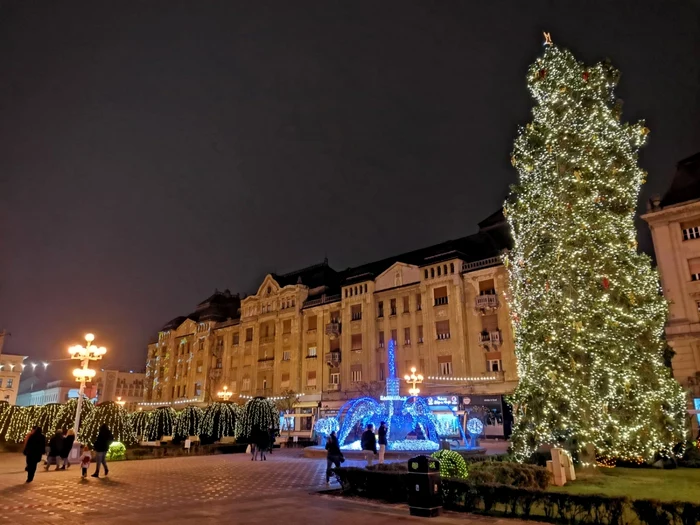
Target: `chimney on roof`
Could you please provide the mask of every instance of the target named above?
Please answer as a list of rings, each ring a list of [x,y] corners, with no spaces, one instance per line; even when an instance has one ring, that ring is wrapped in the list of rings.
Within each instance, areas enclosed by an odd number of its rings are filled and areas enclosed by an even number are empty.
[[[661,206],[661,199],[660,195],[656,194],[650,198],[648,203],[647,206],[647,211],[656,211],[660,210]]]

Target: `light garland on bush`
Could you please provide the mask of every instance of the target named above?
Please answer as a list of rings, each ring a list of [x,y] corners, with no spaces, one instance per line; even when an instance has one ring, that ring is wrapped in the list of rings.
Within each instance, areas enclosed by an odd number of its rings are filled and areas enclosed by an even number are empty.
[[[637,153],[649,131],[642,122],[632,125],[620,123],[620,108],[612,94],[620,75],[608,62],[586,67],[569,52],[550,43],[528,71],[528,88],[538,104],[533,108],[533,121],[519,131],[511,158],[520,178],[504,208],[514,238],[514,248],[504,259],[510,286],[507,296],[514,330],[519,382],[513,397],[515,423],[512,444],[517,458],[526,459],[541,445],[566,443],[579,451],[591,444],[605,458],[650,459],[657,453],[668,457],[683,438],[685,395],[664,364],[662,335],[668,309],[648,256],[638,254],[634,216],[641,184],[647,175],[638,165]]]
[[[114,440],[122,443],[127,446],[132,445],[136,443],[136,437],[129,423],[127,412],[121,407],[112,402],[104,402],[97,405],[84,420],[80,427],[78,442],[92,446],[98,434],[99,429],[102,424],[106,424],[108,428],[114,436]]]
[[[167,407],[161,407],[155,410],[150,418],[146,433],[148,441],[159,441],[164,437],[169,437],[174,435],[174,432],[177,418],[177,414],[175,410],[169,406]]]
[[[203,411],[201,408],[194,406],[185,407],[178,416],[175,432],[175,437],[178,439],[186,439],[190,436],[199,436],[201,432],[201,426],[203,418]],[[235,422],[234,424],[234,432],[235,430]]]
[[[55,428],[62,428],[71,429],[74,425],[77,407],[77,399],[71,399],[64,403],[61,407],[54,422]],[[94,404],[86,398],[84,397],[81,408],[81,421],[86,421],[88,416],[95,410]]]
[[[64,429],[58,423],[58,418],[60,413],[63,408],[63,405],[56,403],[52,403],[39,407],[38,413],[32,425],[41,427],[43,433],[46,434],[53,433],[58,428]]]
[[[129,414],[129,423],[136,437],[139,442],[146,440],[147,431],[150,420],[154,412],[150,411],[138,411]]]
[[[249,440],[255,427],[265,430],[272,428],[278,429],[279,423],[279,411],[274,403],[272,399],[254,398],[246,402],[242,410],[242,413],[236,434],[238,438],[245,440]]]
[[[211,441],[217,441],[224,437],[231,437],[236,436],[236,425],[239,418],[240,407],[234,403],[226,402],[213,402],[203,411],[200,434]]]

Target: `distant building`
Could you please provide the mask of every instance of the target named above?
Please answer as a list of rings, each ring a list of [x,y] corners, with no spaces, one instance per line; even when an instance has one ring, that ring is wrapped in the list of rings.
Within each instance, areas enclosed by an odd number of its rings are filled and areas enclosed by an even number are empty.
[[[239,295],[218,291],[198,305],[190,315],[175,318],[163,326],[148,350],[144,406],[211,402],[224,385],[243,399],[254,396],[277,397],[289,389],[303,394],[296,408],[295,432],[310,432],[313,418],[334,412],[349,399],[364,395],[380,395],[387,375],[387,348],[389,340],[395,340],[399,378],[414,367],[426,377],[420,392],[458,404],[488,406],[493,413],[493,435],[504,435],[504,415],[509,418],[502,396],[512,392],[518,380],[512,333],[506,301],[507,273],[501,261],[501,253],[510,246],[511,236],[500,211],[480,223],[478,233],[338,272],[326,262],[285,274],[267,274],[255,294],[241,299]]]
[[[672,362],[673,375],[682,385],[690,390],[696,409],[700,409],[700,152],[679,162],[672,185],[663,198],[654,198],[650,201],[647,213],[642,217],[650,227],[664,295],[669,302],[669,316],[665,331],[669,344],[675,352]]]
[[[45,387],[40,389],[21,393],[17,396],[17,405],[22,406],[28,406],[43,405],[53,403],[63,403],[72,398],[77,399],[79,390],[78,383],[74,380],[58,380],[47,383]],[[89,390],[85,392],[89,396],[91,392]]]
[[[5,330],[0,333],[0,401],[5,401],[12,405],[16,404],[21,374],[24,367],[23,363],[27,356],[14,355],[3,353],[3,348],[6,334]]]
[[[131,372],[127,372],[115,370],[101,370],[96,376],[93,381],[96,388],[98,402],[109,401],[120,401],[124,402],[124,406],[127,410],[132,411],[136,410],[138,403],[143,401],[144,389],[145,373]]]

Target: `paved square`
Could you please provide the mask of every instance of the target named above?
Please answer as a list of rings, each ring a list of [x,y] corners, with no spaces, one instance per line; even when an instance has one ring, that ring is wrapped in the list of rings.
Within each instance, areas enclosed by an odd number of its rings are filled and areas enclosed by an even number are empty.
[[[110,463],[109,477],[81,479],[79,467],[75,466],[66,471],[45,472],[41,466],[33,483],[25,484],[24,456],[12,454],[0,454],[0,524],[37,525],[62,523],[100,525],[197,523],[196,525],[220,523],[281,523],[285,525],[306,524],[314,522],[355,525],[359,519],[378,525],[408,521],[412,522],[429,521],[433,524],[465,522],[466,516],[428,520],[409,517],[406,506],[375,504],[310,494],[325,486],[325,460],[304,459],[298,450],[275,451],[265,462],[252,462],[246,454],[186,457],[116,462]],[[474,524],[519,523],[514,521],[469,516],[466,521]],[[344,465],[361,466],[361,462],[349,461]]]

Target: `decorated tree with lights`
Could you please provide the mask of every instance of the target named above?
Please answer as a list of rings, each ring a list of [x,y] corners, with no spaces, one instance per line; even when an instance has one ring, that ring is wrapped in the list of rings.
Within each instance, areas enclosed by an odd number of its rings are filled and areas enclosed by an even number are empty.
[[[0,401],[0,441],[5,441],[5,435],[11,419],[11,407],[7,401]]]
[[[8,405],[3,411],[1,406],[0,409],[0,440],[7,442],[17,442],[19,441],[15,438],[20,435],[21,431],[25,427],[27,419],[24,407],[13,405]],[[22,439],[25,437],[22,434]]]
[[[177,420],[177,413],[172,407],[158,407],[153,413],[150,419],[146,432],[148,441],[159,441],[164,437],[173,436]]]
[[[39,407],[38,413],[32,426],[39,426],[44,434],[53,434],[57,428],[63,429],[64,427],[57,425],[58,416],[64,406],[55,402]]]
[[[153,413],[152,411],[138,411],[129,414],[129,422],[132,430],[136,437],[137,441],[145,441],[149,423]]]
[[[14,443],[19,443],[23,442],[27,434],[31,429],[34,421],[39,411],[40,407],[36,406],[31,406],[27,407],[13,407],[10,421],[5,436],[6,441]],[[53,436],[54,429],[48,434]]]
[[[516,422],[511,442],[518,457],[525,458],[543,444],[566,444],[576,452],[593,447],[599,456],[632,460],[649,460],[657,453],[667,457],[683,436],[684,394],[663,363],[662,332],[668,309],[648,257],[638,253],[634,217],[639,192],[647,174],[638,166],[637,153],[649,131],[643,123],[621,123],[621,107],[612,94],[620,73],[607,62],[586,67],[568,51],[551,44],[548,36],[543,55],[528,69],[528,87],[536,101],[532,121],[519,131],[511,160],[520,176],[504,209],[512,230],[514,248],[505,258],[510,280],[509,297],[520,381],[512,398]]]
[[[77,405],[77,399],[71,399],[62,405],[55,421],[55,428],[70,429],[74,427]],[[94,404],[86,398],[83,398],[81,409],[81,421],[85,422],[90,414],[95,408]]]
[[[114,440],[122,443],[126,446],[136,444],[136,437],[129,423],[128,415],[125,409],[113,402],[109,401],[100,403],[95,407],[80,425],[79,438],[79,442],[86,444],[91,446],[97,437],[99,429],[102,424],[106,424],[109,429],[114,436]]]
[[[250,441],[254,428],[258,428],[262,430],[267,430],[271,428],[279,429],[279,412],[274,402],[270,400],[260,397],[256,397],[247,401],[243,407],[241,416],[237,431],[237,437],[242,441]]]
[[[213,402],[203,412],[200,429],[201,442],[205,444],[217,442],[223,437],[236,437],[237,423],[240,417],[240,408],[237,404],[229,402]]]
[[[203,410],[196,406],[188,406],[179,413],[175,430],[175,440],[180,441],[186,440],[189,436],[199,436],[201,432],[201,428],[203,416]]]

